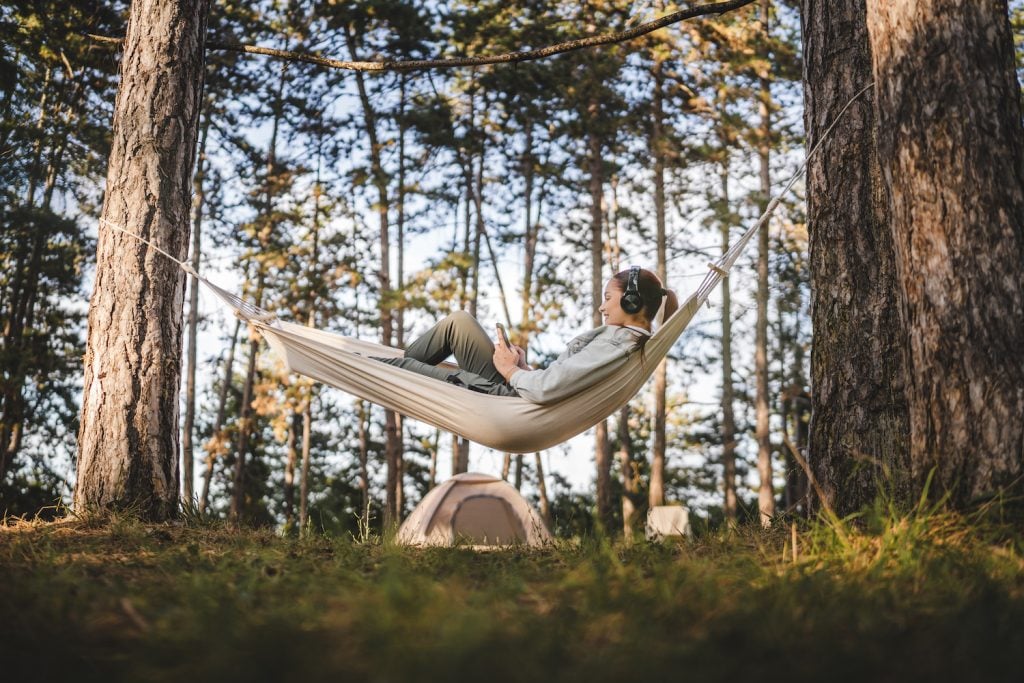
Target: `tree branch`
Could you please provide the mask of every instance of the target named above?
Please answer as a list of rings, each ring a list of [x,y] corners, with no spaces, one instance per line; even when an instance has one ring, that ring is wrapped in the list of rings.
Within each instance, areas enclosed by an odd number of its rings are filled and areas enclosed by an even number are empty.
[[[313,55],[242,44],[207,41],[207,49],[222,50],[265,55],[285,60],[302,62],[330,68],[371,72],[404,71],[526,62],[586,48],[625,42],[678,22],[712,14],[718,15],[749,5],[755,0],[730,0],[686,8],[627,30],[568,41],[537,49],[519,51],[492,56],[447,58],[416,60],[346,61]],[[87,34],[92,39],[107,43],[120,43],[123,39]]]

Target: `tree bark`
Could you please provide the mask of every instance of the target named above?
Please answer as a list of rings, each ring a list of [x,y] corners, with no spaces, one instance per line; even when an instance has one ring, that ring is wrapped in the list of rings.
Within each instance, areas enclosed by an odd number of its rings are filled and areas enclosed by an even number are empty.
[[[602,317],[599,308],[603,300],[603,222],[602,218],[603,188],[603,160],[601,154],[601,140],[595,131],[588,135],[589,186],[591,203],[591,277],[592,319],[595,328],[602,324]],[[596,494],[598,518],[606,530],[612,529],[612,504],[610,471],[611,457],[607,420],[601,420],[595,427]],[[590,104],[590,112],[595,118],[598,114],[598,104]]]
[[[633,461],[632,442],[629,429],[629,407],[628,403],[620,409],[618,424],[619,450],[619,458],[622,480],[623,492],[621,498],[623,534],[627,543],[632,541],[637,510],[636,499],[639,493],[639,481]]]
[[[283,507],[285,519],[285,528],[290,531],[293,527],[295,521],[294,492],[296,466],[299,458],[297,448],[298,433],[301,428],[302,412],[292,410],[288,424],[286,447],[286,459],[284,471],[283,494]]]
[[[74,506],[80,511],[99,509],[132,509],[148,520],[174,518],[178,507],[178,405],[182,343],[181,326],[185,276],[175,264],[111,228],[113,224],[142,235],[178,258],[184,257],[189,234],[189,198],[204,73],[203,56],[208,0],[134,0],[130,10],[113,122],[112,143],[97,254],[95,287],[90,303]]]
[[[910,414],[910,460],[915,489],[920,489],[931,472],[936,472],[932,495],[949,494],[953,504],[963,506],[1019,480],[1024,467],[1024,305],[1024,138],[1012,40],[1006,1],[926,0],[911,4],[867,1],[867,23],[873,55],[879,158],[891,209],[891,224],[909,343],[910,375],[906,393]]]
[[[301,470],[300,474],[299,533],[302,534],[306,528],[308,519],[309,477],[311,463],[312,403],[314,396],[311,390],[304,403],[302,413]]]
[[[195,504],[193,486],[194,453],[193,441],[194,435],[196,375],[196,359],[197,347],[199,282],[192,277],[188,282],[189,292],[189,311],[187,323],[188,335],[185,404],[185,413],[182,431],[182,498],[189,507]],[[201,256],[201,230],[204,205],[204,196],[203,192],[205,153],[210,123],[208,115],[202,128],[198,154],[198,168],[193,182],[194,192],[193,206],[194,210],[192,234],[192,254],[191,265],[194,271],[199,272]]]
[[[724,514],[728,525],[735,526],[737,518],[736,460],[736,448],[734,406],[734,390],[732,375],[731,295],[729,278],[725,277],[721,280],[722,294],[722,338],[721,342],[722,364],[722,435],[723,453],[722,457],[724,481]],[[728,251],[730,244],[730,233],[729,164],[726,160],[721,171],[723,214],[721,226],[722,248],[723,253]]]
[[[218,406],[211,434],[211,442],[217,440],[218,444],[227,439],[222,433],[226,413],[227,401],[232,381],[234,358],[238,336],[242,322],[239,317],[236,322],[224,366],[224,376],[218,398]],[[199,503],[199,512],[202,513],[206,511],[209,501],[209,493],[216,457],[223,453],[223,449],[214,450],[208,443],[206,447],[207,453],[203,482]]]
[[[775,512],[775,504],[772,478],[771,445],[769,428],[768,343],[767,337],[769,285],[768,279],[769,241],[768,224],[766,221],[759,229],[758,240],[755,351],[755,376],[756,380],[755,403],[756,422],[755,431],[758,448],[759,496],[759,515],[762,526],[768,527]],[[760,170],[761,214],[766,209],[771,193],[770,166],[771,123],[770,112],[771,93],[769,75],[765,73],[760,76],[760,86],[758,94],[758,107],[760,118],[760,128],[758,132],[758,153]],[[762,0],[760,10],[766,63],[770,56],[767,52],[771,0]]]
[[[362,73],[356,72],[356,82],[370,148],[371,174],[378,197],[376,209],[378,214],[380,247],[380,267],[378,274],[380,293],[380,319],[382,344],[390,347],[393,343],[393,321],[390,298],[392,293],[390,274],[390,239],[388,181],[381,156],[382,146],[379,140],[376,122],[376,113],[371,104]],[[386,502],[384,519],[385,525],[394,525],[400,521],[399,498],[400,500],[402,446],[401,433],[396,412],[385,409]],[[355,60],[356,42],[351,26],[346,26],[346,40],[350,54]]]
[[[657,59],[653,67],[654,85],[652,132],[650,145],[654,162],[654,197],[656,226],[657,274],[664,285],[667,281],[665,169],[664,108],[664,86],[663,63]],[[654,442],[649,483],[649,506],[664,505],[664,476],[666,452],[666,430],[667,358],[663,358],[657,367],[654,380]]]
[[[908,414],[903,388],[907,377],[904,322],[898,303],[900,297],[889,218],[874,141],[875,124],[870,91],[848,109],[818,153],[808,161],[807,177],[811,312],[814,335],[811,359],[812,408],[809,441],[809,462],[826,498],[839,515],[850,514],[869,502],[886,487],[898,498],[905,498],[909,485]],[[864,0],[804,0],[802,6],[806,130],[808,148],[815,146],[849,100],[872,80]]]
[[[535,465],[537,480],[539,502],[540,514],[546,526],[550,531],[552,524],[552,520],[550,507],[550,503],[547,491],[544,469],[540,452],[535,452]]]
[[[359,482],[361,506],[359,513],[365,526],[369,526],[369,477],[368,468],[369,434],[368,424],[370,417],[366,402],[359,399],[357,412],[359,444]]]
[[[232,494],[229,512],[230,518],[236,522],[240,521],[245,503],[245,464],[252,427],[252,403],[260,340],[257,332],[249,326],[249,353],[245,378],[240,403],[240,413],[238,423],[238,435],[232,479]],[[257,294],[257,307],[262,295]],[[263,291],[261,283],[257,291]]]

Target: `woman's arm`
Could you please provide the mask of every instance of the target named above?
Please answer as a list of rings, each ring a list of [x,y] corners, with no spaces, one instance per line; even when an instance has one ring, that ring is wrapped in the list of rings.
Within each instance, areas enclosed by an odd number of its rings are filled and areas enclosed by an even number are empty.
[[[616,334],[595,339],[579,352],[554,362],[545,369],[530,372],[513,370],[507,377],[510,385],[524,398],[535,403],[548,403],[555,402],[584,390],[616,370],[635,347],[631,337],[622,338]]]

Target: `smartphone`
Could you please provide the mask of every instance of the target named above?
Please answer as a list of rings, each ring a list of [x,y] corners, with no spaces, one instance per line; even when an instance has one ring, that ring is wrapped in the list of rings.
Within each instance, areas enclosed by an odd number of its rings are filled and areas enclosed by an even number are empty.
[[[507,335],[504,325],[501,323],[497,323],[496,325],[500,337],[503,343],[507,348],[511,348],[511,344]]]

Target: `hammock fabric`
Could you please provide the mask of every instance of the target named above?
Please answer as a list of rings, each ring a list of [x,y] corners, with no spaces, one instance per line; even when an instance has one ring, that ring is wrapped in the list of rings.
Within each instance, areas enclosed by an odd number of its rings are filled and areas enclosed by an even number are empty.
[[[536,452],[557,445],[593,426],[620,408],[641,388],[721,280],[728,275],[739,254],[779,203],[778,197],[771,202],[762,217],[717,261],[709,265],[710,271],[696,291],[649,338],[643,354],[633,353],[627,362],[582,391],[556,403],[540,405],[521,398],[486,395],[390,365],[372,358],[402,357],[402,350],[284,321],[209,282],[184,263],[179,264],[235,310],[237,315],[255,327],[292,371],[343,390],[361,398],[494,449],[511,453]]]

